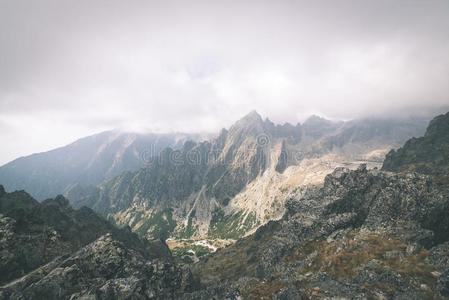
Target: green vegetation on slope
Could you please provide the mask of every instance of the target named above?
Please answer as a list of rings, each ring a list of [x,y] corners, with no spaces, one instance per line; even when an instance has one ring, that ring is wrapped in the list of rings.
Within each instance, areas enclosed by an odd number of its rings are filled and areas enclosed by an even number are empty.
[[[240,238],[251,229],[255,227],[258,223],[257,219],[255,214],[251,212],[247,214],[242,211],[232,214],[226,216],[222,209],[216,209],[212,214],[212,218],[210,224],[208,235],[211,238],[215,238],[236,239]]]

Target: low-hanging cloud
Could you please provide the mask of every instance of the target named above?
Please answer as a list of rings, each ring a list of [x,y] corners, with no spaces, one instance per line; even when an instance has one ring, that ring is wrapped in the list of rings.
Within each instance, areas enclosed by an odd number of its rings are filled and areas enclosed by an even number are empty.
[[[215,131],[230,124],[243,114],[254,109],[278,122],[299,122],[313,112],[333,118],[347,119],[375,115],[414,114],[449,104],[449,2],[445,0],[425,1],[420,0],[376,1],[345,0],[307,1],[282,0],[278,1],[191,1],[47,0],[38,1],[0,0],[0,136],[4,142],[0,154],[0,164],[18,156],[65,144],[78,137],[109,128],[159,131]]]

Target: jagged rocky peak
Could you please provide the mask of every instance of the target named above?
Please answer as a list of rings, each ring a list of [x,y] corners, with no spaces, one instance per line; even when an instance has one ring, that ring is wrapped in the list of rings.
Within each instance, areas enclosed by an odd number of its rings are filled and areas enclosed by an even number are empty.
[[[257,111],[253,110],[238,120],[231,126],[229,131],[251,127],[254,127],[263,126],[263,121],[262,117]]]
[[[256,110],[253,110],[250,112],[239,120],[239,121],[236,122],[236,126],[238,124],[245,125],[246,123],[246,125],[254,123],[262,123],[263,121],[262,117],[261,116]]]
[[[305,134],[313,138],[318,138],[324,135],[325,134],[330,132],[335,129],[340,125],[343,123],[341,122],[334,122],[332,121],[316,115],[312,115],[302,124],[302,128],[303,128]]]
[[[308,126],[318,126],[329,125],[333,124],[333,122],[323,117],[316,115],[312,115],[310,116],[309,116],[303,124],[303,125]]]
[[[228,138],[233,138],[247,136],[252,136],[264,133],[264,123],[262,118],[260,114],[259,114],[254,110],[249,113],[239,120],[233,125],[230,127],[229,132]]]
[[[42,202],[42,205],[51,206],[55,206],[59,208],[60,209],[66,209],[70,208],[70,205],[69,200],[62,195],[58,195],[53,199],[47,199]]]
[[[295,126],[287,122],[288,123],[280,124],[275,124],[270,120],[267,117],[264,122],[265,127],[268,133],[275,138],[287,139],[289,141],[293,143],[297,143],[301,140],[302,132],[302,128],[300,124],[298,122]]]
[[[265,127],[265,124],[262,118],[256,111],[252,111],[230,127],[229,131],[222,132],[222,140],[216,140],[215,143],[224,141],[223,147],[219,147],[219,145],[213,145],[213,149],[217,149],[220,150],[219,156],[222,162],[227,164],[226,168],[235,168],[233,167],[248,169],[244,171],[247,173],[253,173],[253,170],[250,170],[254,165],[257,169],[264,169],[264,166],[255,166],[255,164],[259,163],[256,156],[260,154],[261,146],[268,146],[270,141],[270,137]],[[222,166],[214,166],[213,169],[222,168]],[[255,177],[251,174],[251,178]],[[216,174],[214,170],[213,174]]]
[[[280,124],[276,124],[272,122],[268,117],[264,121],[261,116],[258,112],[254,110],[235,123],[230,129],[229,132],[232,133],[246,134],[250,137],[255,134],[256,135],[264,134],[271,137],[276,138],[289,138],[295,140],[299,139],[302,133],[301,130],[301,126],[299,123],[295,126],[289,123]]]
[[[212,141],[212,150],[216,152],[215,154],[219,155],[220,159],[229,163],[245,160],[245,156],[247,157],[252,156],[252,152],[256,150],[257,142],[259,137],[265,139],[267,135],[262,118],[256,111],[252,111],[236,122],[227,130],[223,129],[218,137]]]
[[[231,144],[235,147],[240,146],[246,140],[251,137],[255,138],[265,132],[264,128],[264,124],[262,118],[256,111],[253,111],[248,114],[236,122],[229,128],[229,132],[226,136],[226,144],[229,148]]]
[[[432,136],[439,139],[445,140],[447,141],[449,134],[449,112],[445,113],[447,114],[443,114],[436,117],[432,120],[431,121],[427,129],[425,136],[427,137]]]
[[[280,124],[276,124],[267,118],[263,120],[260,114],[255,111],[252,111],[234,124],[229,130],[228,136],[228,142],[234,143],[238,142],[237,144],[241,143],[246,140],[248,141],[252,139],[256,138],[257,145],[263,144],[263,146],[267,146],[280,140],[285,139],[292,143],[297,143],[301,140],[302,132],[302,128],[299,123],[295,126],[289,123]]]
[[[7,193],[6,190],[0,197],[0,213],[6,214],[13,210],[28,209],[32,209],[39,205],[38,201],[32,198],[29,194],[24,191],[15,191],[11,193]]]
[[[438,116],[431,121],[424,136],[419,138],[413,138],[406,142],[405,145],[397,150],[392,150],[386,157],[382,169],[389,171],[415,171],[420,173],[439,176],[443,181],[449,182],[448,178],[449,170],[449,113]]]

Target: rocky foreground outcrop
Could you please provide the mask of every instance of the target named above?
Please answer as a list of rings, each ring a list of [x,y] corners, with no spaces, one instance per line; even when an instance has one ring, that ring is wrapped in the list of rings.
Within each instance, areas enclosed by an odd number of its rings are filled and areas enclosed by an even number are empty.
[[[128,229],[119,229],[86,207],[76,210],[70,207],[68,200],[61,196],[39,203],[24,191],[8,193],[0,185],[0,285],[0,299],[62,299],[68,297],[77,291],[82,292],[86,288],[97,287],[102,277],[105,281],[113,276],[133,280],[128,269],[132,268],[137,272],[150,272],[144,268],[145,262],[157,259],[159,263],[155,269],[157,280],[165,280],[162,274],[157,273],[158,267],[164,269],[168,263],[168,271],[181,276],[181,272],[175,270],[170,252],[165,244],[159,241],[147,242],[142,240]],[[154,283],[156,296],[167,289],[163,286],[157,291],[159,284]],[[120,284],[120,280],[114,283]]]
[[[125,229],[117,229],[90,209],[85,207],[78,210],[71,208],[67,199],[61,196],[52,199],[48,199],[40,203],[23,191],[8,193],[0,185],[0,284],[19,277],[61,255],[68,254],[82,247],[107,233],[114,233],[117,237],[131,245],[140,243],[138,237]]]
[[[434,185],[431,177],[417,174],[394,174],[375,170],[369,171],[362,165],[358,170],[339,169],[327,176],[323,188],[307,190],[297,197],[289,200],[286,213],[282,220],[270,222],[261,228],[253,235],[239,241],[233,246],[223,249],[194,266],[194,271],[205,283],[212,286],[224,282],[240,292],[246,299],[319,299],[329,297],[343,297],[349,299],[436,299],[449,297],[448,280],[449,262],[449,196]]]
[[[176,299],[188,292],[193,290],[195,283],[190,271],[178,269],[169,259],[161,257],[149,259],[147,252],[142,248],[129,247],[116,239],[110,234],[106,234],[80,250],[69,256],[63,256],[36,270],[24,277],[1,288],[0,298],[5,299],[150,299]]]

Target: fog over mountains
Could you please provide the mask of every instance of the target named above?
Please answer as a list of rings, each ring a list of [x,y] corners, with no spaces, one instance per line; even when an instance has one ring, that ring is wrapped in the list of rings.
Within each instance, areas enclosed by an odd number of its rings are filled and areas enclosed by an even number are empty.
[[[98,0],[67,3],[53,0],[29,1],[4,0],[0,5],[0,57],[5,58],[0,61],[0,136],[9,142],[0,148],[0,164],[31,153],[47,151],[82,137],[114,128],[148,130],[152,132],[217,132],[223,127],[229,128],[238,117],[253,109],[277,123],[289,122],[295,125],[314,113],[332,119],[349,119],[386,116],[393,117],[427,113],[436,116],[438,108],[447,106],[449,59],[447,37],[449,33],[448,2],[444,0],[423,1],[419,0],[377,1],[361,0],[274,1],[268,0],[191,1],[171,0],[167,2],[131,0],[132,4],[118,0]]]

